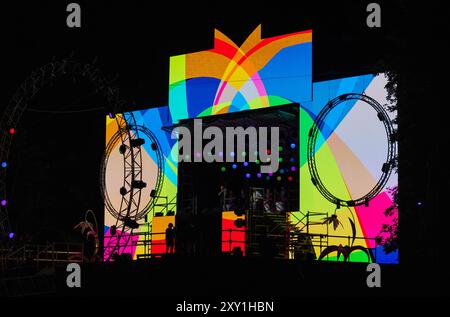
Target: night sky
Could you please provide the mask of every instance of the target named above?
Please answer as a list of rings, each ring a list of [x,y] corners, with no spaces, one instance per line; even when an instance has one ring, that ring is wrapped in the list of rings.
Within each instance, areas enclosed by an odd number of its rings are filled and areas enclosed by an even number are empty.
[[[382,9],[382,27],[371,29],[366,26],[366,5],[372,1],[294,2],[275,1],[268,5],[258,2],[242,7],[242,2],[196,4],[192,2],[180,4],[166,2],[157,8],[150,0],[145,4],[129,1],[112,4],[108,2],[80,2],[82,10],[82,28],[70,29],[65,25],[67,1],[25,3],[20,1],[2,6],[1,104],[6,105],[21,82],[34,70],[52,61],[70,57],[84,63],[96,62],[97,67],[119,88],[121,98],[129,102],[128,109],[167,105],[169,56],[212,48],[215,27],[239,44],[261,23],[263,38],[313,28],[313,81],[366,73],[385,67],[399,72],[400,173],[402,237],[403,259],[412,261],[418,258],[440,260],[443,256],[439,249],[443,240],[449,212],[443,210],[442,188],[449,188],[449,169],[443,153],[448,141],[443,133],[445,118],[442,113],[447,106],[441,96],[445,90],[438,74],[449,55],[444,50],[448,37],[445,12],[439,5],[427,3],[415,6],[406,1],[378,1]],[[103,210],[99,186],[99,169],[105,141],[105,112],[101,110],[67,114],[53,111],[75,111],[102,107],[106,100],[94,92],[90,86],[82,81],[72,82],[70,78],[64,78],[54,86],[42,89],[28,107],[35,111],[27,111],[18,125],[10,157],[8,180],[9,209],[11,221],[18,232],[33,231],[36,236],[70,238],[71,227],[81,220],[86,209],[93,208],[101,221]],[[424,202],[423,207],[416,207],[419,200]]]

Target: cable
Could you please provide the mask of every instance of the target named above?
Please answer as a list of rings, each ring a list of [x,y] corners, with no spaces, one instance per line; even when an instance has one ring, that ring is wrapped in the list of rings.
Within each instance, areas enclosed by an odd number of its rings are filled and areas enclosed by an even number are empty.
[[[86,212],[85,217],[85,221],[91,228],[91,230],[96,232],[97,233],[98,233],[98,225],[96,217],[93,211],[89,209]],[[97,230],[94,230],[90,224],[90,223],[87,218],[89,214],[92,214],[93,220],[94,218],[95,227]]]

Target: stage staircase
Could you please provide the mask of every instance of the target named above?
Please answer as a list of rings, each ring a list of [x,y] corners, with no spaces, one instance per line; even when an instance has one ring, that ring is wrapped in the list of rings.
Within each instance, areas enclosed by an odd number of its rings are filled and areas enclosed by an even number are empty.
[[[249,220],[249,234],[248,238],[249,246],[248,255],[260,255],[263,253],[262,244],[268,241],[276,248],[277,253],[274,257],[285,258],[298,258],[307,260],[316,259],[317,255],[315,253],[314,247],[319,247],[320,251],[328,246],[328,234],[317,234],[310,232],[311,226],[323,225],[322,218],[327,216],[327,213],[314,212],[300,213],[295,214],[291,213],[267,213],[250,215]]]

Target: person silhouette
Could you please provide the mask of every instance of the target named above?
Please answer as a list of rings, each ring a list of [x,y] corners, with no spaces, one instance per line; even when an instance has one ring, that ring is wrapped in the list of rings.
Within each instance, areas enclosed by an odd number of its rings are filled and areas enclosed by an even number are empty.
[[[220,188],[220,192],[218,193],[220,206],[221,210],[222,211],[228,210],[226,205],[228,196],[227,193],[227,187],[226,189],[225,185],[221,185]]]
[[[174,225],[171,223],[169,223],[167,228],[165,232],[166,249],[166,253],[173,253],[174,249],[175,232]]]

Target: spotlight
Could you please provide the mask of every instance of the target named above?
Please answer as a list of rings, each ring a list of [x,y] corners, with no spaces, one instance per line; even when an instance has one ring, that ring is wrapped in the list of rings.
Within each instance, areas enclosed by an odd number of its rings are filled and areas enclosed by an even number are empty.
[[[110,235],[116,235],[117,231],[117,229],[116,225],[114,225],[110,227]]]
[[[244,162],[243,165],[243,166],[247,167],[248,166],[248,162]]]
[[[246,173],[245,176],[246,178],[250,178],[251,176],[251,174],[250,173]]]
[[[283,159],[282,157],[279,157],[278,160],[280,163],[284,160]]]
[[[270,176],[266,176],[265,178],[266,180],[270,180]]]
[[[295,166],[291,166],[291,170],[293,173],[296,169],[296,167]]]
[[[151,145],[151,149],[154,151],[155,151],[159,148],[158,147],[156,143],[152,143]]]
[[[7,204],[7,200],[3,199],[2,201],[1,199],[1,206],[6,206]]]
[[[134,180],[133,182],[132,180],[131,186],[134,188],[138,189],[142,189],[146,187],[148,185],[145,182],[141,181],[137,180],[139,181]]]
[[[283,151],[283,147],[281,146],[279,146],[278,149],[279,152]]]
[[[223,152],[221,150],[219,153],[220,158],[221,157],[223,157]]]
[[[260,160],[258,158],[255,162],[256,164],[260,164]]]
[[[270,155],[271,153],[270,149],[267,149],[266,152],[267,155]]]
[[[291,149],[295,149],[296,146],[295,143],[291,143],[290,145]]]
[[[280,174],[284,174],[285,170],[284,172],[284,169],[281,169],[279,170]]]
[[[234,222],[234,225],[238,228],[240,228],[244,226],[245,226],[245,220],[241,219],[243,218],[238,218],[240,219],[236,219]]]
[[[291,163],[294,163],[295,162],[295,158],[293,157],[291,157],[290,160]]]
[[[201,157],[201,153],[197,152],[196,151],[195,155],[198,159],[199,158]]]
[[[7,167],[7,163],[6,162],[2,162],[1,165],[4,169],[5,168]]]
[[[132,229],[137,229],[139,228],[139,224],[134,220],[130,219],[132,218],[126,217],[123,220],[123,222],[124,226],[128,227]]]
[[[241,247],[235,246],[234,248],[233,246],[232,255],[238,257],[242,257],[243,255],[243,253]]]
[[[138,139],[131,139],[130,142],[130,146],[133,147],[138,147],[143,145],[144,143],[145,145],[145,140],[141,138],[136,138]]]
[[[261,173],[257,173],[257,177],[260,178],[261,178],[262,174]]]
[[[236,164],[232,164],[232,168],[235,169],[237,168],[237,165]]]
[[[125,196],[127,193],[128,192],[126,188],[125,187],[121,187],[120,190],[120,194],[123,196]]]
[[[13,232],[10,232],[8,236],[10,238],[8,239],[13,239],[15,235]]]
[[[268,174],[270,177],[274,175],[272,174],[274,173],[270,172]]]
[[[14,128],[10,128],[9,133],[12,135],[16,133],[14,132],[16,132]]]
[[[233,157],[235,156],[235,153],[234,152],[230,152],[230,156]]]
[[[224,166],[222,166],[221,169],[222,172],[225,172],[226,171],[226,167]]]
[[[126,146],[128,145],[122,144],[119,148],[119,153],[123,155],[123,153],[124,155],[128,147]]]
[[[288,181],[293,181],[293,177],[291,176],[289,176],[288,179]]]
[[[276,180],[277,178],[277,181],[281,181],[282,177],[281,176],[277,176]]]
[[[247,154],[245,151],[241,153],[241,154],[244,158]]]

